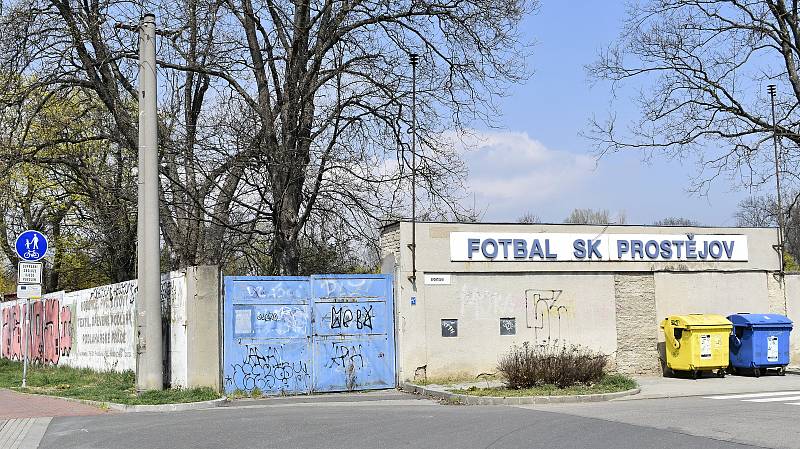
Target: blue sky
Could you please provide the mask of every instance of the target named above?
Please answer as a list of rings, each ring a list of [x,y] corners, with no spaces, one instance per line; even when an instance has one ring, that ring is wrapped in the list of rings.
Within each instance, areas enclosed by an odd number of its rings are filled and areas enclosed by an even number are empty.
[[[687,217],[708,225],[732,226],[736,223],[733,214],[739,201],[749,194],[724,180],[717,181],[705,196],[688,193],[692,178],[699,170],[694,160],[676,161],[656,154],[645,163],[643,154],[633,152],[612,154],[596,160],[592,143],[581,134],[593,114],[602,117],[610,110],[611,92],[608,84],[589,85],[584,67],[595,59],[598,51],[618,36],[625,12],[624,2],[618,1],[569,1],[543,0],[539,13],[526,18],[522,31],[536,42],[530,64],[536,73],[526,84],[512,87],[510,96],[499,102],[503,116],[497,120],[498,129],[486,130],[485,139],[464,156],[471,172],[467,187],[478,208],[485,210],[483,221],[510,221],[530,210],[546,222],[561,222],[573,208],[596,208],[625,212],[628,223],[649,223],[668,216]],[[618,100],[614,104],[618,118],[632,117],[636,112],[626,100],[637,92],[634,85],[617,92]]]

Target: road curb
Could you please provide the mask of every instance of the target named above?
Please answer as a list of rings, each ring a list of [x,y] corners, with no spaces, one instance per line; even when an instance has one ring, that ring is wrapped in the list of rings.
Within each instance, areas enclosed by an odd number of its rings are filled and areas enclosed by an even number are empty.
[[[554,396],[497,397],[483,396],[476,396],[453,393],[445,390],[435,389],[408,383],[402,383],[400,388],[409,393],[422,395],[442,400],[468,405],[517,405],[578,403],[606,401],[640,393],[640,389],[636,388],[620,392],[582,395]]]
[[[83,399],[33,393],[11,390],[18,394],[60,399],[70,402],[79,403],[93,406],[102,409],[107,409],[125,413],[144,412],[171,412],[195,410],[205,409],[218,407],[229,399],[224,396],[215,400],[183,403],[176,403],[152,405],[133,405]]]

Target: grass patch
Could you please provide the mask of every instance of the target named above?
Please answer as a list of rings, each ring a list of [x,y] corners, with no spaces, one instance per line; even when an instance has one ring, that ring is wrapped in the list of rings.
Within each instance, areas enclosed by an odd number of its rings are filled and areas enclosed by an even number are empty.
[[[174,389],[159,391],[145,391],[140,396],[136,394],[134,372],[97,372],[87,369],[79,369],[68,367],[29,365],[27,381],[28,388],[21,388],[22,370],[22,363],[0,358],[0,387],[22,392],[133,405],[152,405],[174,403],[195,402],[216,399],[221,396],[210,388]]]
[[[476,376],[465,375],[437,377],[430,377],[425,380],[421,379],[409,381],[410,383],[421,386],[434,385],[449,385],[461,383],[467,383],[483,381],[503,380],[502,376],[498,374],[483,374]]]
[[[544,385],[531,388],[517,389],[511,389],[503,387],[491,388],[485,388],[471,387],[467,389],[463,389],[449,390],[454,393],[478,396],[505,397],[536,396],[562,396],[594,394],[620,392],[638,387],[636,381],[626,376],[619,374],[610,374],[603,377],[599,382],[589,385],[579,385],[563,388],[559,388],[553,385]]]

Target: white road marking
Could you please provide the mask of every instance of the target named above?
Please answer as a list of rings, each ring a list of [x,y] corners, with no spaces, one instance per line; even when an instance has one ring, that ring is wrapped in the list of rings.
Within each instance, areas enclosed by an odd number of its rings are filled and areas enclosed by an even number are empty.
[[[779,396],[779,397],[764,398],[754,399],[745,399],[742,401],[749,402],[772,402],[791,401],[795,401],[800,400],[800,396],[791,396],[787,397],[783,396],[783,397]]]
[[[743,394],[737,394],[703,397],[706,399],[745,399],[766,397],[783,396],[788,396],[799,395],[800,391],[780,391],[776,392],[755,393]],[[789,400],[795,400],[792,398],[783,398]]]

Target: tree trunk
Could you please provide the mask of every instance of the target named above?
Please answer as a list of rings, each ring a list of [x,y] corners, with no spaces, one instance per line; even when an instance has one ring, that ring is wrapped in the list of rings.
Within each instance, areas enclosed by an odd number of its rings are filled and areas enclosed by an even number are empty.
[[[279,275],[298,275],[300,271],[300,244],[298,239],[300,222],[298,223],[301,195],[300,185],[289,180],[289,185],[279,190],[285,193],[281,201],[276,202],[277,209],[274,216],[278,219],[273,221],[275,232],[273,243],[273,267],[272,271]]]
[[[300,270],[300,247],[298,239],[292,237],[290,232],[281,232],[276,232],[273,243],[273,272],[277,275],[282,275],[295,276],[299,274]]]

